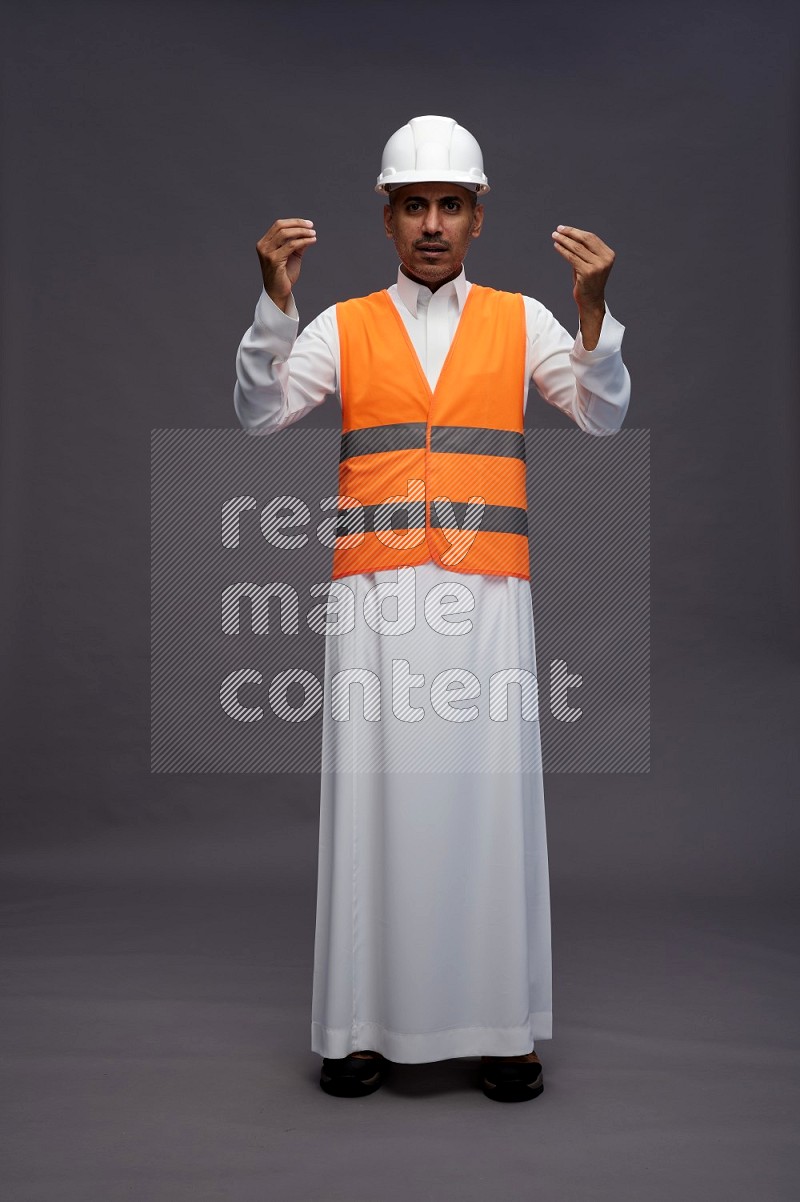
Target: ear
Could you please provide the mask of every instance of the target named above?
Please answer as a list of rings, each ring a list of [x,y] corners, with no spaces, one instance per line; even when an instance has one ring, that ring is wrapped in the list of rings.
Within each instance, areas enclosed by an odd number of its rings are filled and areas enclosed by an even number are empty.
[[[473,215],[473,223],[471,231],[472,238],[480,236],[484,217],[484,205],[480,203],[477,203]]]
[[[384,206],[384,224],[386,235],[389,239],[393,239],[394,235],[393,234],[392,211],[390,203]]]

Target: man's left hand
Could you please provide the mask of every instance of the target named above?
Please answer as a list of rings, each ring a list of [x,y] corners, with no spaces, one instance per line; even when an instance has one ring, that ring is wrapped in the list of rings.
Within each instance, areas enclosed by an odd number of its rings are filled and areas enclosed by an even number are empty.
[[[605,285],[615,260],[615,252],[594,233],[565,225],[559,225],[552,235],[555,248],[571,263],[573,271],[573,296],[579,309],[603,309]]]

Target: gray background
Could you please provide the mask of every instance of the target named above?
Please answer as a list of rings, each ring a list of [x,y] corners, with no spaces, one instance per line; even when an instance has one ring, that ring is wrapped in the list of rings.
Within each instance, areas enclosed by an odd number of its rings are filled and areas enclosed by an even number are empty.
[[[74,1199],[472,1199],[529,1192],[556,1199],[790,1198],[797,1169],[796,721],[797,671],[797,20],[787,5],[467,4],[32,3],[3,7],[2,338],[3,789],[5,1138],[4,1199]],[[149,774],[149,443],[151,427],[232,427],[233,357],[261,289],[254,244],[277,215],[312,216],[320,234],[297,291],[303,321],[337,299],[386,285],[397,270],[372,188],[384,139],[412,114],[452,113],[482,141],[491,185],[485,233],[469,255],[471,279],[536,295],[574,332],[570,272],[549,244],[557,222],[593,228],[617,251],[608,305],[627,328],[623,350],[634,384],[627,424],[652,430],[652,771],[645,775],[548,775],[546,786],[554,919],[555,1039],[540,1044],[546,1091],[531,1107],[492,1107],[475,1088],[471,1061],[396,1067],[391,1085],[361,1101],[332,1100],[317,1089],[318,1059],[308,1049],[318,793],[313,776]],[[532,425],[566,421],[532,398]]]

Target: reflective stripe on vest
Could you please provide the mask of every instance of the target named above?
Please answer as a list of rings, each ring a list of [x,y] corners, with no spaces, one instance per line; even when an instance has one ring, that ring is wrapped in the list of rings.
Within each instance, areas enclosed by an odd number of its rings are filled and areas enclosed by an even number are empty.
[[[525,382],[526,330],[523,297],[472,284],[436,387],[432,392],[401,317],[386,290],[337,305],[341,371],[342,429],[339,472],[339,501],[332,577],[417,565],[432,560],[452,571],[529,578],[523,399]]]

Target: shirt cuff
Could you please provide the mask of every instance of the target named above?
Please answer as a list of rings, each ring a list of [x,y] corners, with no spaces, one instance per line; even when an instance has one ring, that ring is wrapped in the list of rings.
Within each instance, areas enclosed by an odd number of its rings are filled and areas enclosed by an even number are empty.
[[[572,357],[585,361],[600,359],[620,351],[625,327],[613,317],[607,304],[606,306],[598,342],[594,349],[588,350],[584,347],[580,327],[577,334],[572,352]]]
[[[272,300],[263,287],[255,312],[255,322],[275,336],[293,341],[297,334],[299,322],[299,316],[293,294],[289,298],[286,311],[281,310]]]

